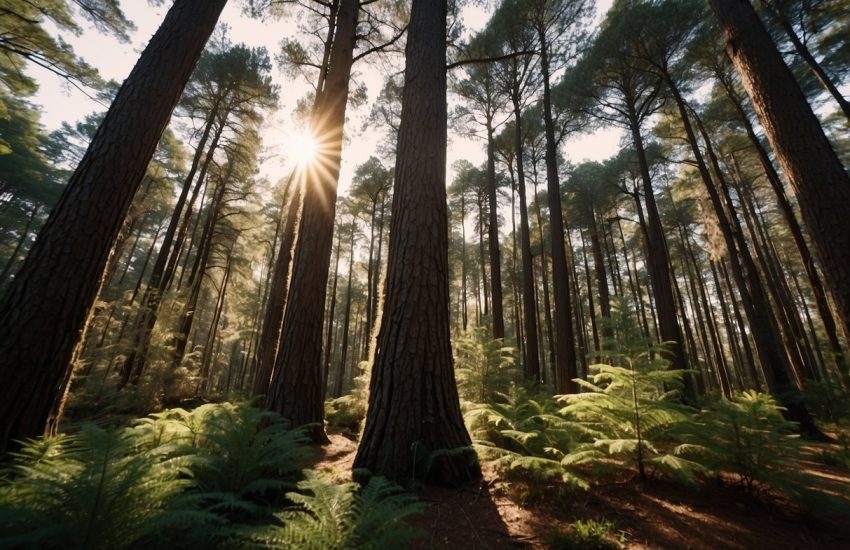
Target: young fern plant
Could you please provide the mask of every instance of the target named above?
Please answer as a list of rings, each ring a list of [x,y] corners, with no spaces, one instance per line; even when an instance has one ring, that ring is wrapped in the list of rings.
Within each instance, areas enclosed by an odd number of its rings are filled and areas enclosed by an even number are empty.
[[[211,510],[219,513],[256,515],[268,512],[265,502],[269,497],[294,487],[304,462],[311,454],[304,429],[288,429],[288,423],[277,413],[260,410],[248,403],[204,404],[191,411],[180,409],[168,410],[137,422],[139,440],[145,445],[156,445],[161,451],[170,449],[188,456],[199,494]]]
[[[374,477],[362,488],[356,483],[339,483],[315,471],[306,470],[306,479],[298,484],[299,491],[286,494],[294,506],[277,515],[280,524],[245,529],[238,538],[249,547],[266,548],[270,547],[295,550],[346,550],[352,548],[367,550],[378,550],[386,548],[407,548],[418,533],[404,520],[422,512],[425,507],[414,496],[382,478]]]
[[[514,368],[516,348],[504,345],[503,339],[493,339],[489,337],[489,329],[484,326],[473,326],[458,337],[455,342],[455,369],[459,393],[462,400],[482,403],[491,400],[498,392],[507,391],[515,377],[516,372]]]
[[[782,414],[782,409],[771,395],[750,390],[734,396],[731,400],[721,399],[709,403],[697,416],[694,423],[686,427],[688,440],[694,445],[692,450],[697,460],[712,472],[734,476],[742,487],[750,493],[762,487],[771,487],[797,500],[804,496],[806,480],[799,472],[800,448],[801,444],[796,423],[785,420]]]
[[[567,404],[560,413],[575,420],[590,441],[583,443],[562,459],[565,467],[589,463],[599,464],[603,458],[613,458],[626,467],[636,467],[642,480],[647,479],[647,466],[687,483],[694,483],[694,473],[701,469],[700,465],[684,457],[689,445],[676,444],[673,435],[674,428],[691,420],[695,411],[681,404],[678,399],[685,370],[669,370],[668,350],[665,345],[648,342],[633,328],[638,325],[631,322],[628,308],[622,302],[614,309],[613,322],[619,339],[611,341],[606,349],[597,353],[609,362],[591,365],[589,380],[575,379],[585,392],[579,394],[560,396],[559,400]]]
[[[535,393],[521,386],[514,386],[506,393],[497,393],[492,402],[469,405],[464,416],[473,438],[475,448],[481,458],[492,463],[501,475],[530,478],[535,481],[549,481],[557,479],[572,485],[586,488],[588,483],[574,472],[566,468],[562,461],[578,439],[580,432],[576,425],[560,414],[561,407],[549,394]]]

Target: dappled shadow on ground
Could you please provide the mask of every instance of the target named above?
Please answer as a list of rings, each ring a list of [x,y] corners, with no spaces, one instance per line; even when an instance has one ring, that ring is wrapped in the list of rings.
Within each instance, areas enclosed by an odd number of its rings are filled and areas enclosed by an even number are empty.
[[[577,520],[610,520],[625,537],[624,547],[629,549],[752,550],[810,549],[827,550],[850,549],[850,471],[817,463],[813,454],[801,462],[801,470],[813,476],[818,489],[844,498],[847,506],[805,515],[778,501],[753,497],[735,487],[724,486],[709,480],[696,489],[658,480],[642,483],[629,472],[604,477],[605,483],[593,485],[589,491],[565,491],[552,484],[537,492],[522,483],[499,480],[491,468],[485,464],[483,482],[453,489],[426,487],[419,490],[419,497],[427,506],[425,513],[410,522],[423,533],[414,549],[432,549],[495,550],[525,548],[544,549],[546,535],[555,529],[566,530]],[[331,443],[318,449],[308,467],[327,472],[342,481],[350,480],[356,445],[353,434],[329,434]]]
[[[532,518],[532,532],[543,533],[555,526],[563,529],[576,520],[611,520],[627,539],[625,547],[631,549],[689,549],[694,550],[741,549],[850,549],[850,516],[847,511],[833,510],[837,513],[829,518],[801,515],[790,506],[775,502],[764,502],[736,488],[710,484],[697,488],[690,488],[663,481],[641,483],[635,480],[621,480],[593,486],[589,491],[562,495],[555,501],[543,499],[528,504]]]
[[[308,462],[306,467],[331,474],[337,479],[344,481],[351,481],[351,473],[357,447],[356,437],[347,433],[328,433],[330,443],[322,446],[314,446],[315,454]]]
[[[530,524],[532,513],[521,508],[507,498],[500,498],[493,495],[487,482],[451,489],[428,487],[420,491],[420,499],[428,505],[425,515],[411,522],[425,534],[415,548],[427,549],[502,550],[500,549],[534,548],[534,534],[526,529]]]

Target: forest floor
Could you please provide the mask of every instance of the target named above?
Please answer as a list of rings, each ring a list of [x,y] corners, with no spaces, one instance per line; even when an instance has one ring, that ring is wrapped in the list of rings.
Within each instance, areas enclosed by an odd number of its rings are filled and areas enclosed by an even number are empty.
[[[425,513],[411,522],[423,533],[416,548],[429,549],[495,550],[525,548],[546,548],[545,537],[554,530],[565,530],[576,520],[607,520],[615,524],[614,535],[624,549],[683,549],[706,550],[731,549],[850,549],[850,470],[822,465],[814,460],[820,449],[812,447],[799,467],[817,479],[817,489],[838,496],[847,503],[846,509],[834,511],[830,516],[798,513],[793,507],[775,499],[754,497],[737,488],[707,483],[696,489],[658,480],[646,483],[621,475],[593,485],[589,491],[562,491],[549,486],[539,495],[523,484],[504,482],[485,464],[482,483],[454,489],[427,487],[419,491],[419,499],[427,504]],[[349,480],[357,442],[342,434],[330,434],[331,444],[322,448],[311,467]]]

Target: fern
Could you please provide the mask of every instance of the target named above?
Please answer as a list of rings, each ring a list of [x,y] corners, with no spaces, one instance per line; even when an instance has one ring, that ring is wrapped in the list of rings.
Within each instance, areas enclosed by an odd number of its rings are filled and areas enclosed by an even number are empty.
[[[796,424],[783,418],[782,409],[771,395],[747,390],[729,400],[721,399],[711,403],[701,411],[693,425],[687,427],[690,433],[689,440],[693,445],[690,451],[709,470],[719,473],[732,474],[745,489],[751,492],[760,486],[770,486],[796,498],[801,497],[806,478],[799,475],[800,444]]]
[[[382,478],[371,478],[368,484],[358,491],[358,483],[337,483],[317,472],[307,470],[306,479],[298,484],[299,492],[291,492],[286,495],[295,505],[277,516],[282,525],[245,530],[242,536],[243,541],[250,546],[305,550],[324,550],[406,548],[417,534],[405,521],[408,517],[421,513],[424,507],[415,497]]]
[[[599,463],[602,458],[616,458],[619,464],[628,467],[636,466],[642,479],[647,479],[647,465],[685,483],[695,483],[694,473],[702,469],[700,465],[682,456],[686,447],[676,446],[673,434],[676,427],[691,420],[695,411],[679,402],[678,397],[685,371],[669,369],[668,350],[664,344],[653,344],[638,334],[630,323],[629,308],[621,302],[615,310],[612,321],[621,339],[608,342],[608,348],[598,354],[609,362],[591,365],[589,380],[575,379],[585,393],[559,397],[566,405],[562,413],[578,421],[582,429],[591,441],[580,446],[562,460],[565,465]]]
[[[483,326],[471,327],[455,340],[455,369],[459,393],[462,399],[483,402],[489,400],[498,392],[507,390],[515,376],[514,362],[515,347],[505,346],[502,339],[491,339],[487,328]]]
[[[0,546],[58,547],[96,549],[128,548],[165,530],[220,521],[216,516],[197,510],[193,499],[185,497],[184,492],[194,484],[186,477],[181,458],[149,450],[138,451],[132,429],[104,429],[88,424],[76,435],[27,442],[21,451],[13,455],[13,463],[3,475],[4,482],[0,491]]]
[[[499,473],[505,476],[526,477],[538,482],[559,479],[574,485],[587,487],[586,481],[565,467],[562,460],[575,444],[580,433],[579,428],[560,413],[560,406],[551,396],[533,393],[529,390],[520,386],[513,386],[508,393],[497,393],[493,402],[467,405],[465,419],[473,436],[476,450],[482,459],[491,461]]]

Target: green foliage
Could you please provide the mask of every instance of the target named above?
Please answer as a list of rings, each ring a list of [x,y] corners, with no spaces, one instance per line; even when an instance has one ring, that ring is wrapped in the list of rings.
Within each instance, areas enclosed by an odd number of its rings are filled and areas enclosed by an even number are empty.
[[[350,394],[325,401],[325,420],[329,426],[357,432],[366,415],[368,400],[369,383],[371,375],[370,364],[366,362],[360,362],[358,369],[359,374],[354,378],[354,386]]]
[[[244,535],[248,542],[259,547],[271,547],[304,550],[323,550],[407,548],[417,533],[403,520],[413,515],[421,513],[424,507],[414,496],[382,478],[372,478],[366,486],[360,489],[357,483],[337,483],[315,472],[309,471],[305,480],[298,484],[299,492],[287,493],[288,498],[296,505],[278,515],[283,526],[271,526],[246,531]]]
[[[86,424],[78,434],[28,442],[0,478],[0,527],[4,535],[0,544],[79,548],[125,548],[147,543],[167,530],[182,542],[169,545],[205,547],[216,541],[223,541],[236,529],[235,522],[270,516],[269,501],[279,500],[284,489],[295,487],[303,460],[309,455],[304,430],[288,430],[285,422],[277,413],[264,412],[244,403],[205,404],[193,410],[173,409],[132,422],[130,427],[106,429]]]
[[[553,550],[616,550],[622,546],[613,540],[616,528],[613,522],[606,520],[595,521],[591,519],[586,521],[578,520],[572,524],[572,529],[567,531],[554,530],[548,534],[546,541],[547,547]],[[624,542],[624,536],[621,532],[619,536],[619,542]]]
[[[619,340],[606,343],[608,348],[600,353],[610,364],[591,364],[589,380],[575,380],[586,392],[560,397],[568,404],[562,412],[579,421],[583,431],[592,441],[581,445],[562,460],[566,464],[600,463],[602,458],[615,458],[619,465],[629,467],[636,466],[642,478],[647,478],[646,466],[687,483],[694,483],[694,473],[701,468],[698,464],[681,456],[688,446],[674,445],[673,430],[692,418],[694,411],[678,401],[684,370],[669,370],[666,346],[645,341],[630,322],[630,311],[622,301],[615,307],[612,318]]]
[[[805,397],[806,405],[812,414],[823,421],[834,422],[839,422],[846,419],[850,419],[850,400],[847,395],[837,391],[834,382],[826,380],[824,381],[808,381],[805,390]]]
[[[13,455],[13,462],[3,473],[0,488],[0,546],[106,549],[131,547],[166,530],[188,526],[214,523],[219,520],[215,515],[198,510],[197,501],[186,491],[195,485],[186,475],[185,460],[179,453],[167,452],[161,447],[140,446],[137,435],[132,429],[104,429],[88,424],[76,435],[28,441],[20,452]]]
[[[689,426],[693,446],[688,449],[696,455],[697,460],[714,472],[732,474],[749,491],[766,486],[770,486],[792,497],[800,496],[802,478],[798,476],[800,452],[800,442],[796,423],[785,420],[782,415],[782,409],[770,395],[753,391],[747,391],[728,400],[722,399],[712,402],[700,412],[693,425]]]
[[[286,421],[277,413],[260,410],[245,403],[204,404],[191,411],[171,409],[138,421],[136,427],[141,443],[155,448],[192,455],[191,468],[199,490],[214,511],[239,511],[252,514],[262,511],[256,504],[263,498],[292,486],[303,462],[310,455],[304,428],[289,430]]]
[[[365,403],[355,394],[349,394],[334,399],[330,399],[325,402],[325,420],[329,426],[338,428],[351,430],[356,432],[365,416]]]
[[[506,391],[515,376],[514,361],[515,348],[504,345],[503,339],[490,339],[488,328],[483,326],[471,327],[455,340],[455,367],[459,393],[462,400],[484,402],[493,398],[497,392]]]
[[[491,460],[502,475],[528,478],[539,481],[557,479],[576,485],[586,487],[588,483],[564,467],[562,461],[576,441],[580,430],[559,412],[560,406],[550,395],[536,394],[520,386],[515,386],[507,393],[497,394],[493,402],[468,405],[465,417],[480,457],[485,460]]]

